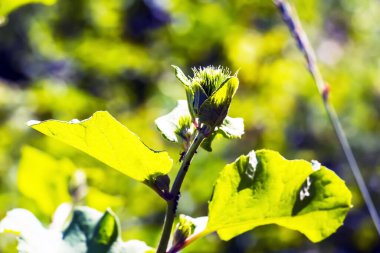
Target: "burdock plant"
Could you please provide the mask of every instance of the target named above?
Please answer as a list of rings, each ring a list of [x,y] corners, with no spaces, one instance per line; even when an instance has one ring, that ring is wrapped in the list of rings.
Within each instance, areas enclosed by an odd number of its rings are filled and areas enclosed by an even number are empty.
[[[173,229],[180,197],[181,187],[187,173],[199,168],[190,168],[191,162],[199,147],[212,151],[211,144],[215,136],[219,134],[227,138],[240,138],[244,132],[243,119],[229,117],[228,112],[239,84],[237,74],[232,75],[228,68],[207,66],[193,69],[193,77],[186,77],[179,67],[174,66],[176,76],[185,88],[187,100],[178,101],[177,107],[167,114],[157,119],[155,123],[166,140],[179,143],[182,152],[178,171],[172,184],[168,174],[174,164],[167,152],[154,150],[146,146],[137,135],[120,123],[107,112],[101,111],[86,120],[73,120],[68,122],[55,120],[29,122],[30,126],[38,131],[81,150],[127,176],[150,186],[167,205],[160,241],[156,249],[135,241],[123,242],[120,237],[120,225],[117,217],[110,209],[103,214],[87,207],[75,207],[69,226],[62,228],[61,232],[54,231],[54,236],[48,240],[54,247],[54,252],[102,253],[143,252],[174,253],[182,249],[195,240],[214,232],[224,241],[262,225],[275,224],[301,232],[313,242],[318,242],[332,234],[342,225],[346,215],[351,206],[351,194],[343,181],[332,171],[318,163],[301,160],[287,160],[275,151],[265,150],[252,151],[221,168],[220,174],[215,183],[211,182],[209,191],[213,192],[208,205],[208,213],[201,217],[195,218],[185,215],[180,215],[175,231]],[[22,219],[31,219],[32,215],[25,210],[16,209],[10,212],[0,225],[0,231],[15,231],[20,239],[19,246],[20,252],[36,253],[36,251],[25,250],[31,245],[44,246],[36,237],[31,237],[31,230],[42,235],[53,234],[34,221],[35,226],[28,228],[28,233],[13,224]]]

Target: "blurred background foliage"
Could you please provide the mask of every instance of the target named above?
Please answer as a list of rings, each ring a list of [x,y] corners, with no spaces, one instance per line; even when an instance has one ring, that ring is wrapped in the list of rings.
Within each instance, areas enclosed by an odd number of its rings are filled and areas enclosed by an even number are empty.
[[[102,211],[111,206],[121,219],[124,240],[139,239],[154,247],[158,242],[166,205],[147,187],[128,178],[74,149],[43,136],[27,127],[24,123],[32,119],[44,120],[52,118],[66,120],[87,118],[96,110],[107,110],[142,138],[146,144],[158,150],[167,150],[176,161],[172,172],[174,176],[178,167],[179,147],[164,141],[154,126],[154,119],[170,111],[176,105],[176,100],[185,98],[184,90],[175,78],[171,64],[178,65],[190,75],[192,66],[222,65],[239,72],[240,86],[230,111],[231,117],[244,117],[246,133],[241,140],[216,139],[212,154],[199,150],[183,187],[179,211],[195,217],[207,215],[207,204],[214,180],[223,166],[253,149],[267,148],[279,151],[287,158],[317,159],[343,177],[354,194],[354,207],[349,214],[344,226],[328,239],[318,244],[313,244],[300,234],[274,226],[259,228],[227,242],[221,242],[215,234],[199,240],[183,252],[380,252],[380,242],[324,111],[320,98],[305,67],[305,63],[271,1],[247,0],[200,0],[190,1],[168,0],[60,0],[54,5],[29,4],[14,10],[0,26],[0,218],[4,217],[7,210],[18,207],[28,208],[47,224],[51,222],[53,212],[60,203],[73,201],[77,204],[85,204]],[[351,143],[376,205],[380,209],[380,30],[380,2],[372,0],[292,0],[317,53],[323,73],[331,88],[331,101],[336,108]],[[15,238],[0,236],[0,252],[15,252]]]

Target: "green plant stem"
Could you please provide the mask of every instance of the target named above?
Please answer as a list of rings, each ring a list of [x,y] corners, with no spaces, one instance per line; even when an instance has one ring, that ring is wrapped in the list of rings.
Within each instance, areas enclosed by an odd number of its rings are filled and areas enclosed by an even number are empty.
[[[336,135],[342,149],[346,157],[347,161],[357,183],[379,236],[380,236],[380,219],[368,189],[366,185],[353,153],[335,110],[329,101],[329,89],[324,80],[318,67],[316,57],[313,49],[311,46],[307,36],[303,29],[301,24],[295,11],[293,12],[289,4],[286,0],[274,0],[274,2],[281,14],[284,21],[287,25],[291,33],[297,42],[297,46],[302,52],[307,62],[309,71],[322,98],[325,109]]]
[[[159,245],[157,249],[157,253],[164,253],[166,252],[171,233],[179,198],[180,194],[180,189],[189,167],[192,159],[198,148],[204,139],[205,137],[201,129],[190,146],[188,150],[184,156],[178,173],[173,184],[172,188],[170,192],[173,197],[167,201],[167,206],[164,225]]]

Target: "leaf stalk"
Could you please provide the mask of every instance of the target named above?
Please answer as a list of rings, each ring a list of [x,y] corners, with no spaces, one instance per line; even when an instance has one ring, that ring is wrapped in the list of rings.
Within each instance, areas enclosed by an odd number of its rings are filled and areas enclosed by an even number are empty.
[[[206,137],[204,130],[206,130],[202,128],[197,131],[197,135],[187,151],[184,156],[179,170],[169,194],[174,197],[168,200],[167,201],[167,207],[165,216],[165,220],[163,230],[159,244],[156,253],[164,253],[166,252],[171,233],[174,220],[180,196],[180,189],[184,180],[192,159],[201,143]]]

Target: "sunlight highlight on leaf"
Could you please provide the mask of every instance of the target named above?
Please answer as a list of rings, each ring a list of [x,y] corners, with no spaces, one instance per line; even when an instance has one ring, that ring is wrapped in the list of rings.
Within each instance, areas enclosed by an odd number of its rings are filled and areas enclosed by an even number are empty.
[[[124,174],[136,180],[141,181],[148,180],[150,176],[161,174],[167,174],[170,170],[172,166],[172,160],[166,152],[160,152],[152,150],[143,143],[140,138],[119,122],[107,112],[103,111],[99,111],[88,119],[81,121],[70,121],[70,122],[54,120],[50,120],[38,123],[34,121],[29,125],[38,131],[74,147],[92,156]]]

